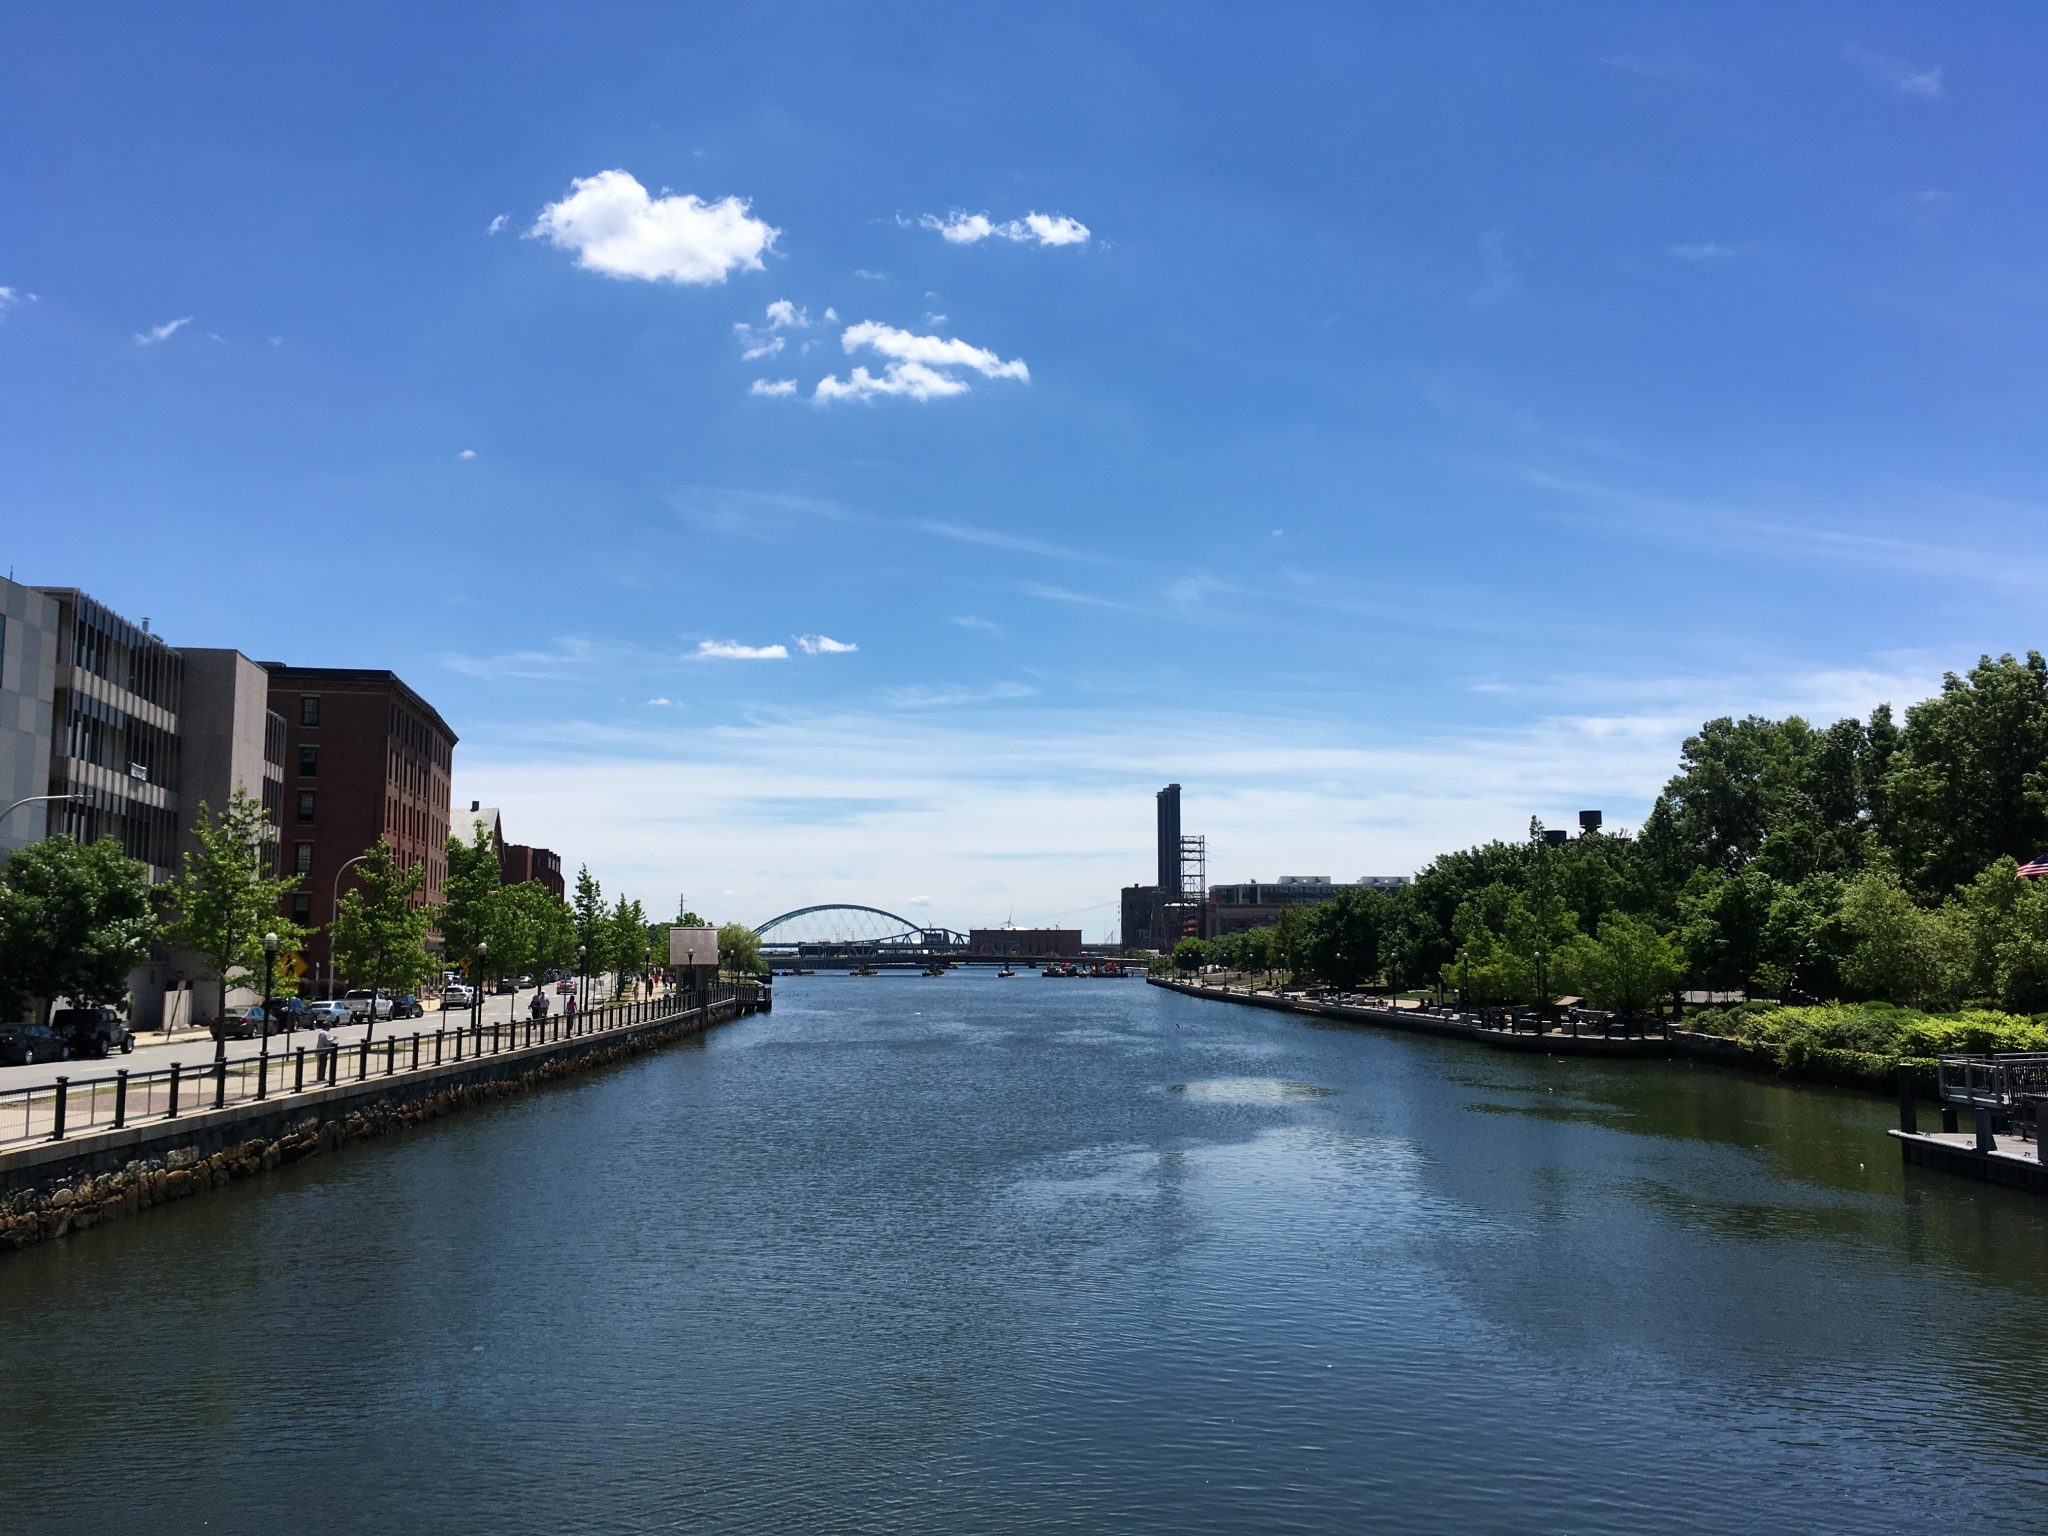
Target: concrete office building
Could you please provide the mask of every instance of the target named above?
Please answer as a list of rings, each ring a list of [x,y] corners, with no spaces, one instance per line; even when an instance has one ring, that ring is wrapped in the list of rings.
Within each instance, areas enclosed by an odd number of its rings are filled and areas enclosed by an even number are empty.
[[[33,588],[0,577],[0,813],[30,797],[48,794],[53,740],[53,709],[60,642],[57,604]],[[0,859],[44,838],[50,808],[46,803],[23,804],[0,820]]]
[[[438,713],[396,675],[385,670],[312,668],[265,662],[271,707],[284,718],[286,735],[283,795],[287,868],[303,876],[302,888],[290,897],[293,921],[320,928],[305,948],[317,992],[333,988],[329,925],[346,882],[341,877],[348,863],[384,837],[400,865],[426,867],[417,902],[437,905],[443,898],[450,822],[450,768],[457,737]]]

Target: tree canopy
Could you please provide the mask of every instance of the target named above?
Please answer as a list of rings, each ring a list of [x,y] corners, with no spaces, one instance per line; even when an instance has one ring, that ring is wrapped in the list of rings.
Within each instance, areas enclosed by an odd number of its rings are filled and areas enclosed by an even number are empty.
[[[86,845],[65,837],[55,837],[16,851],[0,869],[0,1018],[18,1017],[31,999],[39,1000],[38,1018],[46,1022],[52,1001],[61,995],[80,1005],[117,1004],[125,997],[129,970],[147,959],[156,924],[149,900],[147,869],[108,838]]]

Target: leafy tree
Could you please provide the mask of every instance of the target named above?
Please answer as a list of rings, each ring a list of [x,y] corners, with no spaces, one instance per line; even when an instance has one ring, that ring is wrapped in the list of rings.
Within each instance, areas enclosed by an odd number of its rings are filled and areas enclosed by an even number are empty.
[[[1382,945],[1392,928],[1398,903],[1386,892],[1360,887],[1346,887],[1330,900],[1317,905],[1309,915],[1305,960],[1306,970],[1317,979],[1343,991],[1377,979],[1382,971]]]
[[[620,976],[644,974],[648,963],[648,930],[643,909],[638,901],[629,903],[621,896],[615,903],[608,922],[608,955]]]
[[[754,975],[765,969],[762,957],[760,936],[741,923],[727,923],[719,927],[717,937],[721,969],[731,975]]]
[[[582,956],[582,972],[588,975],[599,975],[610,968],[609,945],[610,936],[609,915],[603,902],[601,886],[585,865],[579,868],[572,904],[578,946]]]
[[[217,1013],[225,1013],[225,996],[231,974],[260,974],[266,959],[261,942],[266,931],[278,933],[280,961],[297,954],[306,931],[279,916],[280,903],[300,882],[298,876],[274,877],[265,872],[272,867],[273,830],[259,800],[238,787],[219,813],[200,803],[192,833],[200,848],[183,853],[180,876],[165,889],[166,942],[195,955],[217,984]]]
[[[1840,915],[1849,946],[1841,967],[1845,986],[1863,996],[1927,1007],[1954,1006],[1968,970],[1967,943],[1958,942],[1962,928],[1944,914],[1918,908],[1888,867],[1874,867],[1847,884],[1842,893]]]
[[[1272,930],[1272,965],[1293,980],[1296,973],[1304,967],[1308,956],[1310,932],[1309,914],[1301,906],[1283,907]]]
[[[376,993],[418,984],[432,965],[424,944],[434,916],[431,908],[413,901],[425,876],[425,865],[399,866],[388,842],[381,836],[359,867],[359,884],[343,896],[331,931],[336,971]],[[374,1034],[374,1010],[366,1037]]]
[[[156,924],[150,905],[148,871],[109,838],[90,844],[58,836],[20,849],[0,869],[0,1017],[17,1017],[30,998],[41,1000],[37,1019],[47,1023],[51,1004],[60,994],[83,1006],[119,1002],[125,995],[129,970],[147,959]]]
[[[2022,663],[2009,655],[1982,658],[1966,676],[1946,675],[1941,695],[1910,707],[1883,781],[1885,816],[1906,886],[1926,898],[1939,897],[1968,881],[2000,855],[2028,858],[2048,846],[2048,662],[2031,650]]]
[[[471,843],[451,836],[446,842],[447,874],[444,883],[444,903],[438,915],[444,957],[469,961],[472,980],[482,981],[481,970],[475,965],[480,945],[487,944],[499,974],[512,974],[511,943],[494,926],[503,912],[497,900],[501,887],[501,866],[482,822],[477,822]]]
[[[2015,882],[2023,887],[2009,909],[2005,929],[1994,945],[1994,978],[1996,993],[2003,1007],[2016,1012],[2048,1012],[2048,891],[2040,880]]]
[[[1170,955],[1176,972],[1184,975],[1201,969],[1208,961],[1207,948],[1202,940],[1191,936],[1179,939]]]
[[[1648,922],[1614,911],[1601,919],[1596,936],[1577,935],[1568,941],[1562,957],[1565,976],[1595,1006],[1627,1015],[1639,1014],[1675,987],[1685,972],[1680,946]]]

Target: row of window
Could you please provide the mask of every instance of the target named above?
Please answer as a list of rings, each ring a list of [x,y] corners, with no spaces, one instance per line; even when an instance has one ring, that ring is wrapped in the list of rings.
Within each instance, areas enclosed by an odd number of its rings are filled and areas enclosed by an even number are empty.
[[[182,688],[182,657],[156,637],[135,626],[82,593],[60,594],[60,604],[68,598],[72,606],[70,629],[63,659],[80,668],[171,712],[179,711]]]

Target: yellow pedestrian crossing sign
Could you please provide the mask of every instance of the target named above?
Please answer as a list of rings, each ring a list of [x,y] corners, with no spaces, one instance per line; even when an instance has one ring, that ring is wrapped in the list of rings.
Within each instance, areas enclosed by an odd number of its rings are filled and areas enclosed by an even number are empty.
[[[302,979],[307,973],[309,969],[308,963],[302,955],[293,955],[285,962],[284,969],[293,979]]]

